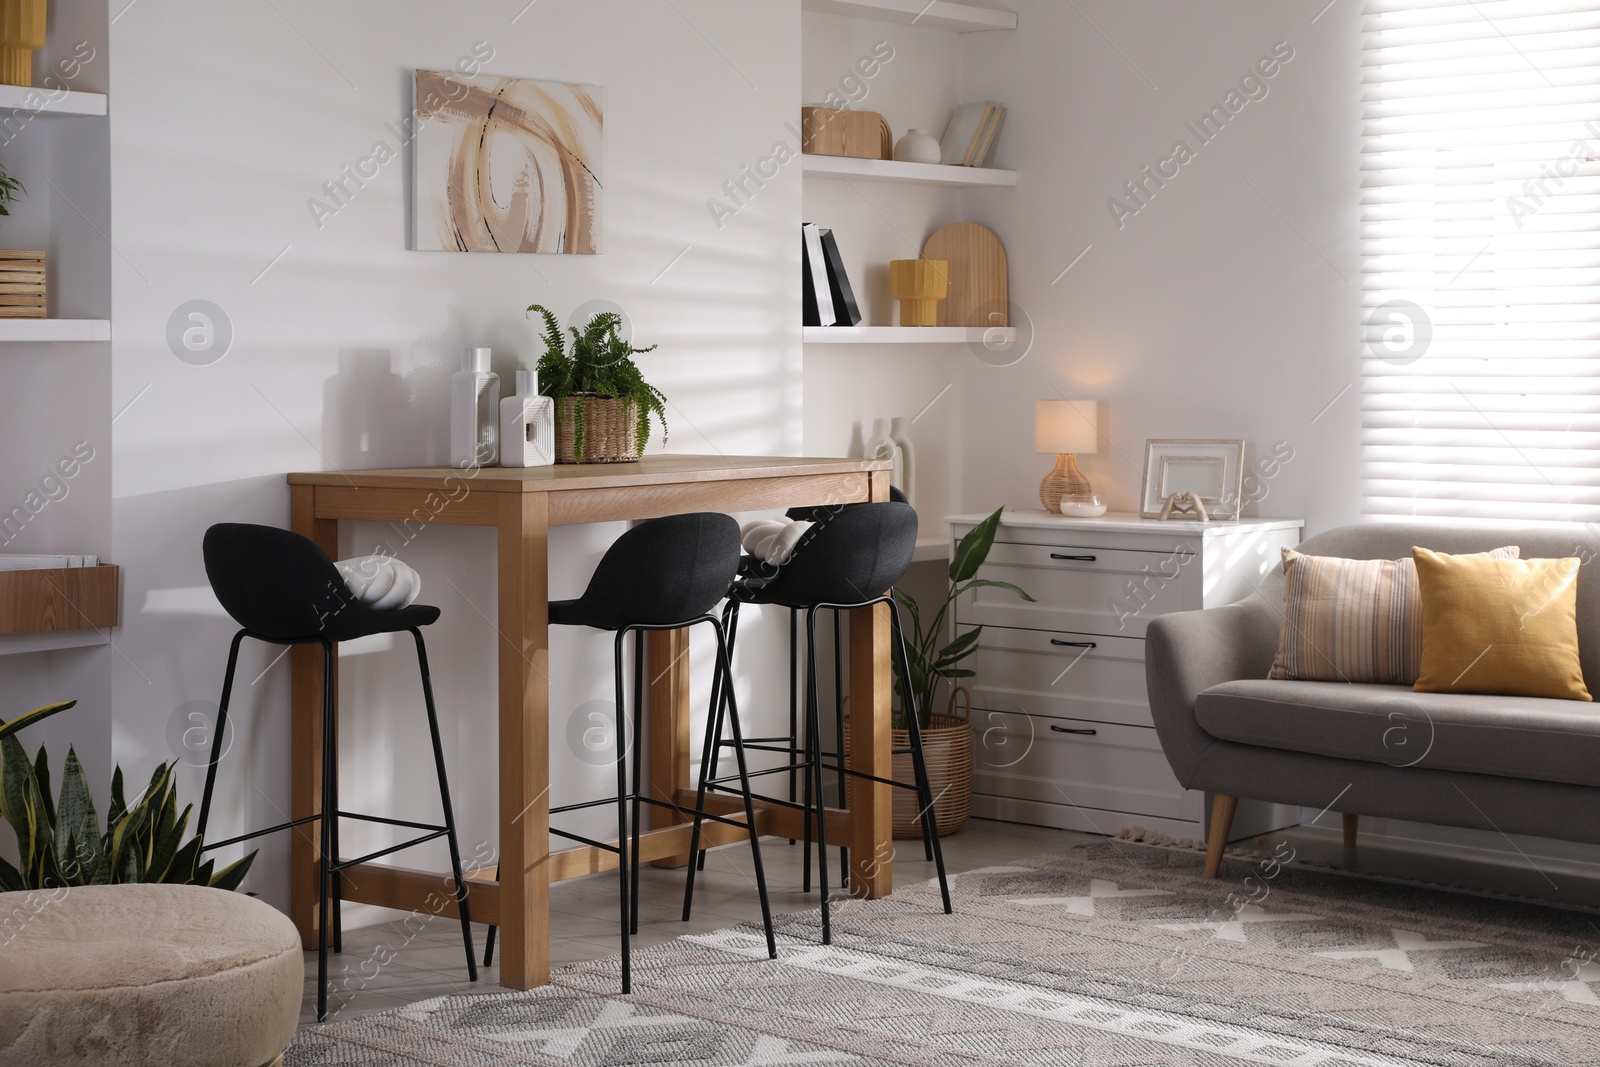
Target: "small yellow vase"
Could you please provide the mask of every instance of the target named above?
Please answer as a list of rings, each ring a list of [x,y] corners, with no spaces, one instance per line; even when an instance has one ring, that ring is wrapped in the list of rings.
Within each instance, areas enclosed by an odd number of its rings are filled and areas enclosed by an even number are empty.
[[[947,296],[949,280],[949,262],[942,260],[915,259],[890,261],[890,277],[891,295],[900,302],[900,326],[937,326],[937,303]]]
[[[45,44],[47,23],[47,0],[0,0],[0,83],[31,87],[33,52]]]

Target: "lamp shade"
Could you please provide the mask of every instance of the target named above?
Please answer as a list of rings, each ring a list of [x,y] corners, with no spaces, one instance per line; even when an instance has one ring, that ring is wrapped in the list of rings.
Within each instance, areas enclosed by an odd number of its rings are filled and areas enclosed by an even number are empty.
[[[1097,450],[1097,402],[1092,400],[1035,401],[1036,452],[1046,454],[1094,454]]]

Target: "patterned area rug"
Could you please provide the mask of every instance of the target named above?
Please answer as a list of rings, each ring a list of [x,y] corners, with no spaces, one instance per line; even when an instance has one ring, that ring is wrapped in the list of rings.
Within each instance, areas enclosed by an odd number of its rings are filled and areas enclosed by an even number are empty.
[[[1422,1064],[1443,1067],[1571,1067],[1600,1060],[1600,931],[1587,914],[1296,869],[1291,858],[1230,859],[1217,882],[1199,878],[1202,858],[1193,852],[1106,841],[1011,866],[973,871],[954,879],[956,915],[941,914],[935,885],[901,888],[889,900],[841,902],[834,911],[834,944],[821,946],[814,912],[782,917],[778,961],[768,961],[758,929],[737,928],[681,939],[634,954],[634,994],[620,997],[615,959],[561,969],[547,987],[530,992],[437,998],[381,1015],[301,1031],[285,1065],[465,1065],[758,1064],[1073,1065],[1077,1067],[1263,1064],[1300,1067],[1367,1067]]]

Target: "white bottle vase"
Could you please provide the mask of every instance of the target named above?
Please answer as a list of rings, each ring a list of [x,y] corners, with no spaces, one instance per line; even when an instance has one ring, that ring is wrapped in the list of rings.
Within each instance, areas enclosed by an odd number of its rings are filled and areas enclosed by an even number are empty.
[[[555,462],[554,432],[555,415],[554,402],[550,397],[539,395],[536,374],[526,369],[517,369],[516,374],[516,394],[500,401],[500,443],[501,465],[508,467],[528,467],[550,465]]]
[[[907,497],[908,503],[915,504],[916,465],[913,448],[907,432],[907,420],[903,417],[895,417],[890,420],[890,437],[902,453],[903,481],[900,487]]]
[[[905,491],[905,461],[904,454],[900,446],[891,435],[891,420],[886,418],[874,419],[872,437],[864,444],[864,457],[871,459],[889,459],[893,463],[890,478],[891,484]]]
[[[940,142],[927,129],[913,128],[907,130],[894,147],[893,158],[898,161],[938,164],[942,158]]]
[[[464,351],[462,369],[452,375],[450,401],[450,463],[455,468],[489,467],[498,464],[499,450],[500,380],[490,369],[491,350],[487,348],[469,348]]]

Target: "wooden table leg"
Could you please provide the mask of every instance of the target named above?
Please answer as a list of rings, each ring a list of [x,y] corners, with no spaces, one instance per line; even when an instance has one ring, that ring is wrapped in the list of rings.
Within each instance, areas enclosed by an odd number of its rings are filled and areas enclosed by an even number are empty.
[[[313,644],[291,647],[291,819],[299,819],[316,814],[321,808],[323,665],[321,646]],[[290,852],[290,915],[301,935],[303,947],[314,950],[318,942],[318,892],[319,830],[316,823],[308,823],[291,831]],[[339,555],[337,520],[315,518],[315,486],[293,485],[291,489],[291,529],[315,541],[332,559]],[[337,661],[335,657],[334,695],[337,702]]]
[[[691,773],[691,744],[690,671],[689,666],[690,630],[649,631],[647,651],[649,726],[649,789],[652,796],[669,802],[678,795],[678,790],[694,788],[695,780]],[[649,806],[649,825],[653,828],[667,827],[687,820],[669,809]],[[688,863],[688,852],[654,861],[657,867],[677,868]]]
[[[504,494],[498,528],[499,730],[500,916],[501,986],[524,990],[547,983],[549,971],[549,940],[548,565],[548,497],[541,493]]]
[[[849,613],[849,660],[851,704],[851,768],[883,778],[892,778],[892,728],[889,606],[882,604]],[[890,786],[857,779],[851,786],[850,888],[852,895],[873,898],[887,896],[892,890],[892,800]]]

